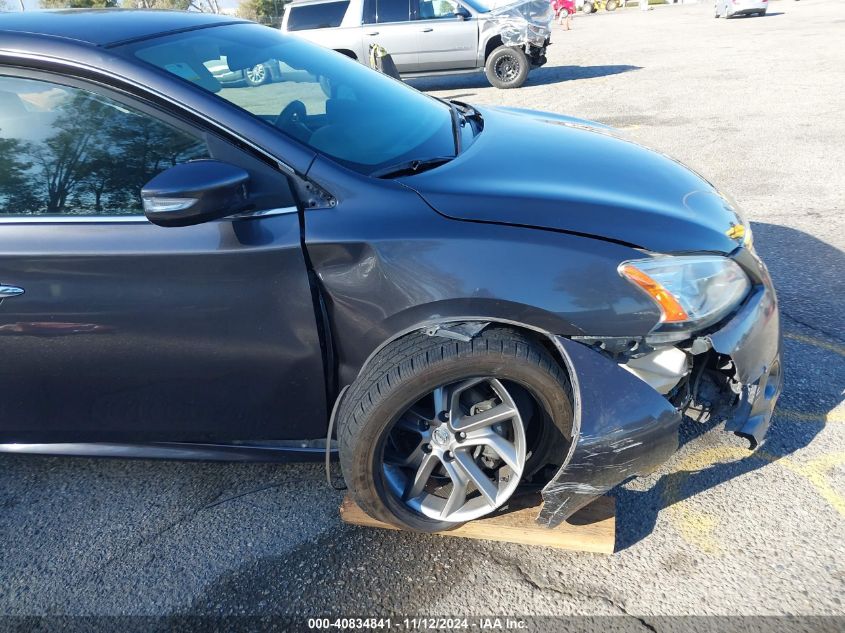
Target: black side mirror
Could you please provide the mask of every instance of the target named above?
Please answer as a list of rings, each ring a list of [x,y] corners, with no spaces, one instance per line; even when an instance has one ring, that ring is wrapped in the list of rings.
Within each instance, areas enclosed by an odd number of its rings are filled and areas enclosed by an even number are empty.
[[[197,160],[176,165],[157,175],[144,186],[141,193],[145,214],[149,221],[160,226],[173,227],[193,225],[224,217],[247,210],[249,204],[247,190],[249,175],[245,170],[230,164],[214,160]]]
[[[463,21],[472,18],[470,13],[465,7],[459,6],[456,11],[456,15],[458,19]]]

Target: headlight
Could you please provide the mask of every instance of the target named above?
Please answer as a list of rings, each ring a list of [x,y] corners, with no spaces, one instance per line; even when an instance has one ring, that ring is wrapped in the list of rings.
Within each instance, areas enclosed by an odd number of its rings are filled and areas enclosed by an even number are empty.
[[[666,256],[623,262],[619,267],[620,274],[648,294],[661,309],[661,323],[657,331],[686,331],[702,328],[717,322],[733,310],[746,296],[750,288],[750,281],[738,264],[731,259],[719,256]]]

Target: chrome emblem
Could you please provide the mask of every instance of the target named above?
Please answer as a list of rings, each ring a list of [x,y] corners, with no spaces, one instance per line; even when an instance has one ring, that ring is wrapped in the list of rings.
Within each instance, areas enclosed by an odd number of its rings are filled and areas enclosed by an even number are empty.
[[[449,432],[445,428],[441,427],[433,431],[432,437],[435,443],[441,446],[447,445],[449,441]]]

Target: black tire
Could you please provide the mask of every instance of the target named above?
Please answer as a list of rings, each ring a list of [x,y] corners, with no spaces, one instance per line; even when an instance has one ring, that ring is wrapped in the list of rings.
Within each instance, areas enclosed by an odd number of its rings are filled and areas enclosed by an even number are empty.
[[[618,8],[618,4],[617,0],[608,0],[605,7],[606,11],[614,11]]]
[[[246,83],[250,86],[258,86],[269,82],[271,78],[271,71],[265,64],[259,64],[244,71],[244,78]]]
[[[551,437],[546,431],[534,437],[543,437],[543,446],[529,447],[537,462],[531,467],[535,470],[545,464],[547,448],[553,446],[559,459],[566,453],[566,441],[571,438],[572,410],[569,382],[564,371],[548,351],[534,339],[518,331],[504,328],[489,328],[469,342],[427,336],[421,332],[410,334],[388,345],[370,361],[344,397],[337,419],[341,467],[348,487],[359,506],[372,517],[405,529],[421,532],[433,532],[455,528],[458,524],[429,518],[411,509],[388,489],[383,469],[384,447],[394,425],[407,409],[435,387],[475,376],[490,376],[513,384],[529,393],[543,417],[531,419],[550,425]],[[531,472],[527,466],[522,480]]]
[[[582,11],[585,15],[589,15],[595,11],[596,9],[593,3],[591,2],[585,2],[582,6]]]
[[[505,46],[500,46],[492,51],[488,57],[485,66],[485,74],[491,85],[500,89],[509,89],[521,87],[527,79],[530,68],[530,62],[522,49]]]

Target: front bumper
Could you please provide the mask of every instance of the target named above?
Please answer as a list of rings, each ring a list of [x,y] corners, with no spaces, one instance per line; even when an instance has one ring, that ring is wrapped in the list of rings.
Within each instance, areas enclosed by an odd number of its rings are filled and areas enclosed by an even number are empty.
[[[572,382],[574,417],[571,444],[561,467],[542,492],[544,504],[537,520],[542,525],[554,527],[607,491],[633,476],[649,474],[670,458],[678,447],[678,431],[683,415],[669,400],[606,356],[578,342],[557,336],[555,342],[564,360]],[[723,408],[726,429],[748,439],[753,450],[764,440],[782,386],[781,355],[781,337],[776,297],[767,274],[761,264],[763,279],[733,318],[718,330],[701,337],[706,343],[707,353],[716,355],[717,364],[726,371],[724,382],[717,386],[728,405]]]
[[[541,44],[534,45],[533,43],[526,47],[526,51],[532,68],[537,68],[547,64],[546,50],[550,43],[550,39],[546,37],[546,40]]]
[[[761,287],[755,291],[736,316],[723,328],[707,337],[713,350],[721,356],[728,357],[733,364],[733,375],[730,383],[739,393],[727,415],[725,429],[749,440],[750,448],[754,449],[762,443],[768,430],[776,403],[782,389],[783,379],[781,357],[781,335],[776,297],[770,287]]]

